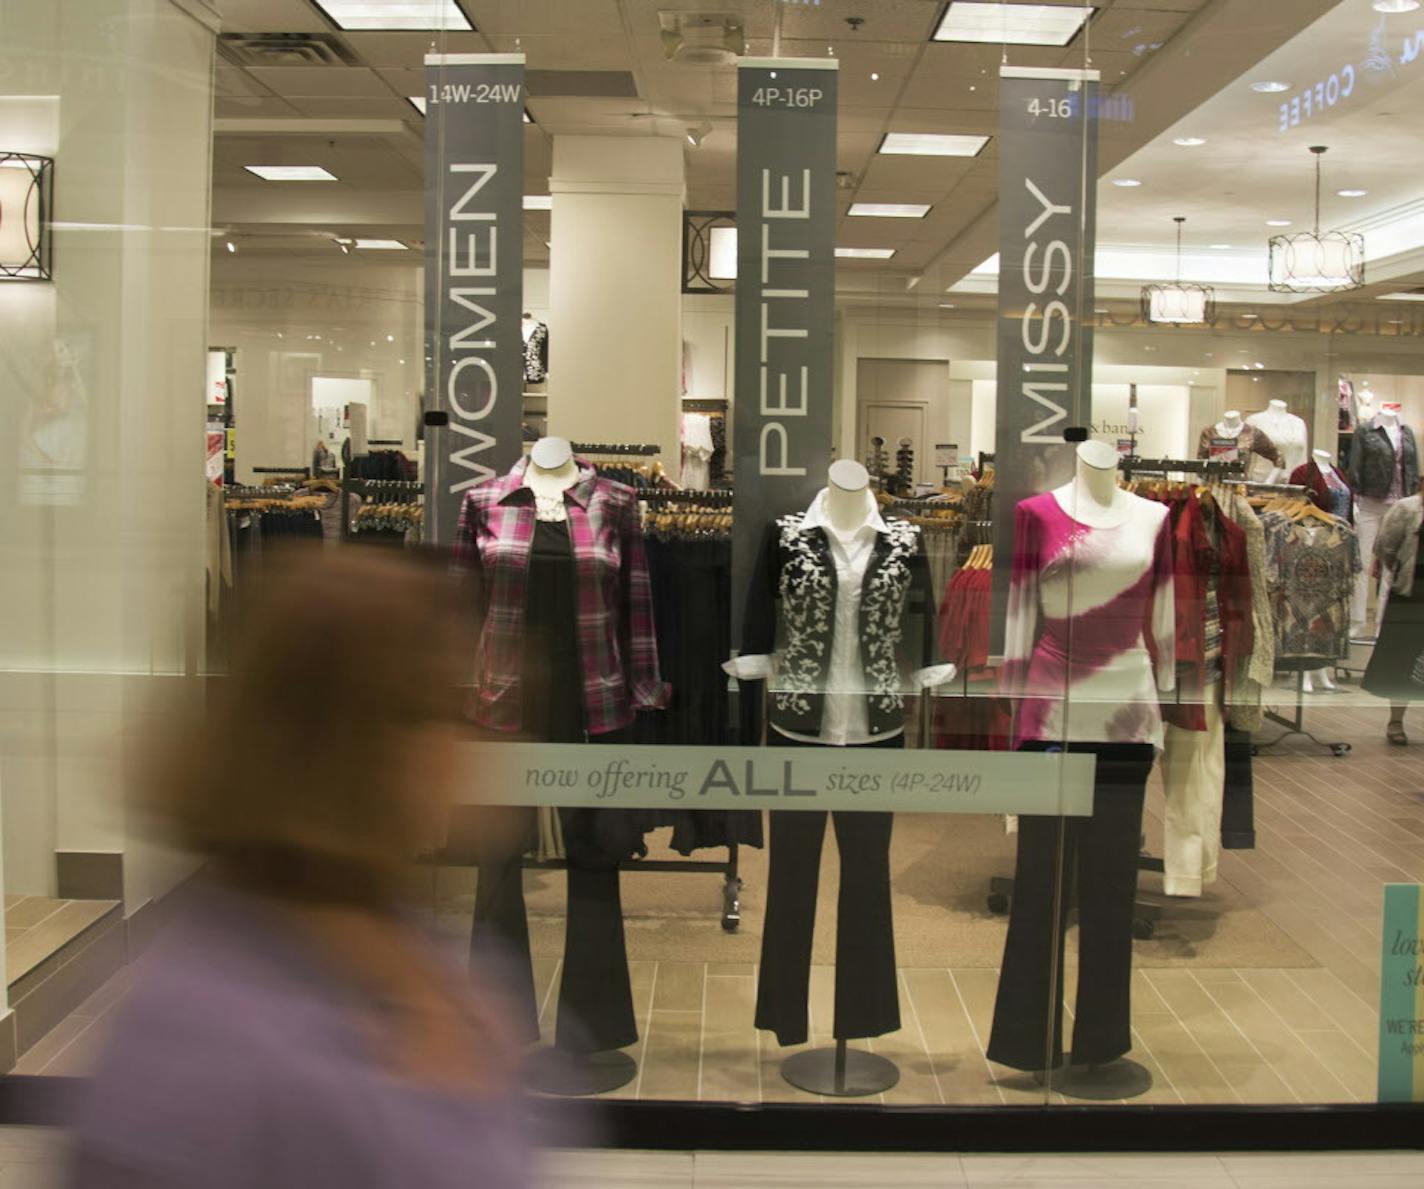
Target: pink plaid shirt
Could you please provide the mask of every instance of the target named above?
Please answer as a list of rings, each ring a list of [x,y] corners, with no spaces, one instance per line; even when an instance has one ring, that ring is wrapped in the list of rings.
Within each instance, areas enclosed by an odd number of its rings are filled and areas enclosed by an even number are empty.
[[[577,633],[582,677],[585,730],[593,736],[631,725],[636,710],[665,709],[671,689],[660,677],[650,585],[636,497],[633,488],[599,477],[591,465],[578,458],[579,480],[564,493],[576,576]],[[523,484],[528,459],[521,459],[507,475],[483,483],[466,494],[453,547],[454,566],[476,578],[483,621],[476,667],[472,716],[481,726],[514,733],[523,726],[522,680],[529,558],[536,524],[534,492]]]

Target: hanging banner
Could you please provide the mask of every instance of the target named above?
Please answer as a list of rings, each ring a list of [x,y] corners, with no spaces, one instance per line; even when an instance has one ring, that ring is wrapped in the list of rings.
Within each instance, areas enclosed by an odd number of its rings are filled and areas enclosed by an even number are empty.
[[[805,508],[824,483],[831,458],[832,433],[837,61],[825,59],[742,58],[738,65],[738,149],[735,415],[734,419],[733,642],[739,642],[743,607],[758,545],[766,525],[780,515]]]
[[[994,559],[991,652],[1002,653],[1010,567],[1014,546],[1014,510],[1019,500],[1066,482],[1073,474],[1073,448],[1063,439],[1065,429],[1088,426],[1091,409],[1093,274],[1097,165],[1097,71],[1004,67],[1000,71],[1000,232],[994,517]]]
[[[458,786],[463,803],[479,803],[495,788],[503,805],[664,809],[784,809],[1091,816],[1093,809],[1096,760],[1092,756],[1039,752],[812,747],[700,746],[548,744],[477,742],[458,747]]]
[[[1424,898],[1419,884],[1389,884],[1385,886],[1381,975],[1381,991],[1378,1081],[1379,1102],[1424,1102]]]
[[[523,257],[523,166],[524,54],[432,54],[426,56],[425,123],[426,233],[426,502],[424,525],[425,541],[444,546],[452,543],[465,491],[512,466],[521,454]]]

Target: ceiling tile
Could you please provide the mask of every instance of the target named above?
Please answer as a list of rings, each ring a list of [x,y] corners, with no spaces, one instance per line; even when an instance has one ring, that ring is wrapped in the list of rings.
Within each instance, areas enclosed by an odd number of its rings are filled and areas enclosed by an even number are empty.
[[[361,59],[370,66],[394,68],[398,67],[413,68],[422,67],[426,53],[471,53],[488,52],[489,47],[480,35],[471,33],[387,32],[372,33],[348,33],[343,35]]]
[[[315,97],[299,97],[291,100],[291,105],[303,115],[315,119],[387,119],[408,120],[414,123],[420,123],[420,116],[405,99],[391,96],[386,98],[343,97],[339,98]]]
[[[525,0],[464,0],[465,6],[478,29],[484,34],[519,35],[535,33],[585,36],[590,33],[622,30],[622,21],[617,0]],[[651,24],[656,28],[655,10]]]
[[[249,72],[253,77],[279,95],[290,98],[302,96],[323,97],[357,96],[386,98],[390,93],[388,86],[374,71],[364,68],[342,67],[253,67]]]
[[[222,32],[329,32],[333,28],[307,0],[221,0]]]
[[[287,102],[279,98],[240,97],[227,99],[217,96],[214,106],[215,117],[252,119],[259,118],[291,118],[297,115],[296,110]]]

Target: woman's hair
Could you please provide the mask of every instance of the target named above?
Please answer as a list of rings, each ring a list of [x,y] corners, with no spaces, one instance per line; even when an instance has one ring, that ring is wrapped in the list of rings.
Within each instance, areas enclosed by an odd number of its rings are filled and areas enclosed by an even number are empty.
[[[303,899],[387,904],[392,901],[404,860],[432,839],[447,732],[456,721],[459,642],[450,581],[434,567],[407,554],[371,555],[349,548],[269,558],[256,589],[238,602],[230,674],[213,680],[202,721],[169,755],[160,778],[161,803],[174,823],[179,843],[211,858],[217,875],[257,892]]]

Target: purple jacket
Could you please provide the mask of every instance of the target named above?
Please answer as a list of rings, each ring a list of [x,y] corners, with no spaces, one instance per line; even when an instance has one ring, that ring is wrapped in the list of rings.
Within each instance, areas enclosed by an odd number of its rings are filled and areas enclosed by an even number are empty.
[[[320,1189],[381,1189],[414,1185],[427,1189],[515,1189],[528,1184],[530,1160],[522,1102],[515,1096],[479,1100],[436,1091],[404,1080],[366,1054],[345,1001],[354,993],[319,964],[284,925],[254,901],[235,894],[211,893],[162,939],[160,951],[145,959],[139,984],[117,1011],[110,1043],[89,1089],[76,1136],[75,1189],[115,1189],[142,1185],[149,1189]]]

